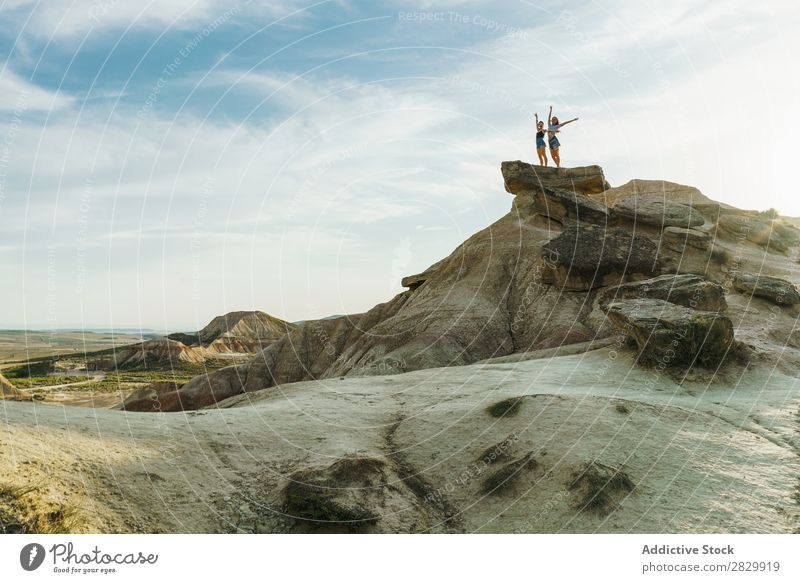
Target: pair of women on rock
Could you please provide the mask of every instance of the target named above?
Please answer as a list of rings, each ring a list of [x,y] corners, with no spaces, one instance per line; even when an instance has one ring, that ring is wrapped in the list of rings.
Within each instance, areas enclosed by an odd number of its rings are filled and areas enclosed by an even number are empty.
[[[544,122],[538,120],[538,112],[535,115],[537,129],[536,138],[536,147],[540,165],[547,166],[548,162],[546,152],[546,146],[549,145],[551,156],[557,167],[560,167],[560,152],[559,154],[560,143],[557,136],[561,128],[568,124],[578,120],[578,117],[564,122],[559,122],[558,118],[552,115],[552,107],[551,105],[547,120],[547,130],[544,129]],[[547,134],[547,145],[545,142],[545,134]]]

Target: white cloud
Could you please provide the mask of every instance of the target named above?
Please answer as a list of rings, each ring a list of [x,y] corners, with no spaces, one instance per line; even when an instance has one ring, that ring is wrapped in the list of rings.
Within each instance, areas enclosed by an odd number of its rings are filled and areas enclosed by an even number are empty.
[[[92,31],[137,28],[157,28],[166,27],[183,29],[214,21],[219,18],[236,17],[246,11],[272,17],[285,15],[290,11],[307,5],[299,0],[272,0],[268,2],[207,0],[152,0],[143,3],[126,0],[48,0],[44,2],[37,0],[6,0],[3,5],[5,19],[16,16],[15,22],[24,29],[18,31],[25,35],[47,39],[60,39],[81,37]]]
[[[74,102],[73,98],[60,92],[49,91],[36,85],[14,73],[9,67],[8,63],[1,63],[0,68],[0,111],[16,111],[20,115],[26,111],[47,111],[65,108]]]

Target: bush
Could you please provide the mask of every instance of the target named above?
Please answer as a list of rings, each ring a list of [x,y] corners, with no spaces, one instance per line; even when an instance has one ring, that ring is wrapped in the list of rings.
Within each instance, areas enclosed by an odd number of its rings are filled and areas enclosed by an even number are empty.
[[[521,406],[523,397],[514,397],[495,403],[486,409],[490,415],[497,418],[514,416],[518,413]]]

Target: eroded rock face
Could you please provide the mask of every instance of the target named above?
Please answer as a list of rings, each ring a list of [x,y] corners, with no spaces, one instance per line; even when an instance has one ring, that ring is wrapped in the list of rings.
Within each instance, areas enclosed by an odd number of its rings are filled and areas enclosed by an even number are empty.
[[[656,242],[663,233],[660,227],[632,230],[606,226],[608,211],[601,201],[617,195],[620,202],[630,195],[657,194],[674,202],[711,207],[719,214],[723,208],[692,188],[655,181],[635,181],[621,188],[607,190],[600,168],[545,169],[514,161],[502,165],[506,188],[516,194],[511,212],[459,245],[449,256],[402,282],[409,289],[363,314],[306,322],[275,340],[246,363],[198,376],[178,389],[158,395],[161,411],[201,408],[239,394],[293,382],[347,376],[385,375],[427,368],[459,365],[608,337],[614,332],[610,317],[601,310],[591,289],[653,278],[670,269],[722,277],[716,263],[709,267],[709,251],[696,252],[706,244],[715,216],[699,230],[665,227],[662,238],[685,246],[677,260],[671,250],[663,261],[672,259],[672,267],[662,264]],[[660,301],[652,295],[700,308],[723,309],[725,300],[709,282],[673,279],[649,284],[645,298],[623,301]],[[655,327],[663,337],[675,328],[698,332],[690,316],[680,328],[676,313],[665,312],[673,321]],[[711,363],[718,352],[696,350],[703,361]],[[709,325],[714,333],[727,330],[723,321]],[[668,303],[685,316],[689,308]],[[728,245],[739,240],[727,235],[723,242]],[[627,313],[619,308],[614,315],[619,320]],[[691,342],[681,358],[698,346]]]
[[[610,207],[614,207],[631,197],[655,198],[691,206],[703,212],[707,210],[716,209],[723,207],[732,208],[715,201],[702,194],[697,188],[661,180],[650,180],[634,179],[618,187],[611,188],[598,195],[592,197]]]
[[[558,222],[560,225],[582,222],[601,224],[607,224],[609,216],[607,207],[583,195],[567,190],[544,187],[539,190],[524,191],[519,194],[514,202],[514,208],[519,211],[534,213]]]
[[[697,365],[710,368],[718,367],[734,345],[734,332],[731,319],[717,312],[707,312],[694,310],[659,299],[627,299],[610,302],[604,306],[610,320],[617,330],[633,339],[639,350],[639,360],[642,364],[685,368]]]
[[[641,279],[654,276],[659,270],[657,245],[651,239],[617,228],[606,228],[595,225],[573,225],[544,245],[542,251],[545,280],[561,290],[584,291],[599,287],[618,284],[633,279]]]
[[[21,395],[20,391],[14,387],[12,383],[7,380],[1,373],[0,376],[0,397],[17,397]]]
[[[756,214],[740,211],[727,213],[719,217],[717,224],[718,229],[731,238],[739,241],[746,240],[761,246],[770,251],[780,253],[786,253],[790,247],[797,245],[798,241],[795,229],[787,225],[783,225],[773,219]]]
[[[264,348],[294,329],[296,325],[270,315],[260,311],[239,311],[228,313],[214,318],[211,322],[196,334],[198,344],[213,353],[254,353]],[[175,335],[176,340],[182,339]]]
[[[501,169],[506,191],[516,195],[526,192],[535,192],[540,191],[545,187],[558,190],[564,190],[579,194],[592,194],[601,193],[609,188],[603,174],[602,168],[596,165],[570,168],[560,168],[536,166],[519,161],[502,162]]]
[[[672,201],[656,195],[634,196],[623,199],[613,208],[612,215],[637,223],[641,223],[658,227],[677,227],[686,228],[703,225],[705,220],[701,214],[688,205]]]
[[[598,299],[602,305],[614,301],[639,298],[658,299],[693,309],[705,311],[724,311],[727,307],[724,291],[722,286],[699,275],[689,274],[675,275],[667,274],[650,279],[623,284],[603,290]]]
[[[241,393],[297,381],[353,375],[359,376],[389,374],[427,368],[468,364],[489,358],[559,345],[606,335],[612,332],[603,313],[582,294],[566,295],[544,281],[540,257],[542,247],[552,236],[552,231],[539,227],[534,217],[511,213],[469,238],[450,255],[406,283],[412,288],[364,313],[323,320],[306,322],[256,355],[248,363],[229,367],[191,379],[172,397],[161,397],[163,406],[200,408]]]
[[[158,412],[163,410],[162,401],[169,406],[167,410],[173,410],[173,403],[177,398],[177,392],[183,384],[173,381],[155,381],[146,387],[133,391],[125,400],[119,408],[123,410],[135,412]]]
[[[733,288],[744,294],[762,298],[770,301],[778,305],[794,305],[800,303],[800,293],[793,284],[783,279],[764,275],[760,275],[748,273],[735,273],[733,280]]]
[[[701,250],[705,250],[709,248],[711,241],[711,237],[706,233],[695,229],[670,226],[663,229],[662,244],[668,248],[679,253],[683,253],[690,247]]]

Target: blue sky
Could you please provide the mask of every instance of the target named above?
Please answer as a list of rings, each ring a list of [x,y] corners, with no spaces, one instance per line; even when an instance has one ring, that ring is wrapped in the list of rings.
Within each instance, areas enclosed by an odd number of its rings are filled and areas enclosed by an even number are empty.
[[[237,309],[259,309],[292,320],[363,311],[399,292],[401,277],[424,269],[511,208],[498,168],[502,159],[534,160],[532,113],[545,114],[550,103],[562,118],[581,117],[562,134],[564,165],[601,164],[613,185],[635,178],[659,178],[696,186],[709,196],[745,208],[777,208],[786,214],[800,215],[793,173],[800,125],[795,116],[800,13],[790,2],[650,2],[408,1],[246,1],[0,0],[0,255],[2,327],[141,327],[171,330],[196,329],[218,314]]]

